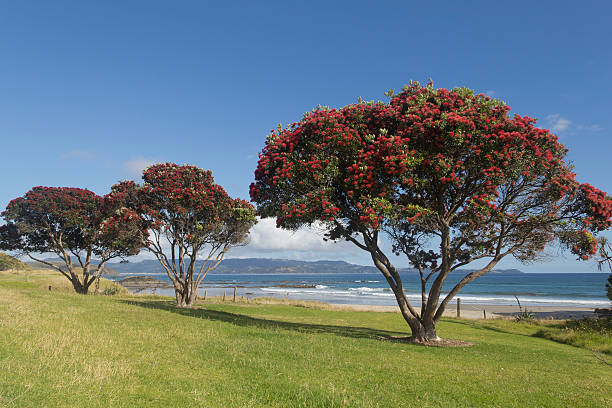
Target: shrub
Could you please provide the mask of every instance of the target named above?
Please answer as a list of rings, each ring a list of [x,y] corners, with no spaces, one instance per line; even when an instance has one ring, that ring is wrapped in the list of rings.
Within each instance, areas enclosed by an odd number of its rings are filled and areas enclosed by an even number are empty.
[[[115,295],[119,293],[121,289],[117,286],[115,285],[105,288],[102,292],[102,294],[106,296],[111,296]]]
[[[535,317],[534,313],[533,313],[527,309],[526,309],[515,316],[515,320],[518,322],[532,321],[536,318]]]

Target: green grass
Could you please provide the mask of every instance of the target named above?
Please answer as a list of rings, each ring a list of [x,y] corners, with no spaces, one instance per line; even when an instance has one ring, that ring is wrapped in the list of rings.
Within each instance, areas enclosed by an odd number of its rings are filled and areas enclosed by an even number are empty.
[[[582,347],[593,351],[603,353],[612,356],[612,318],[609,317],[605,318],[573,320],[550,324],[545,327],[539,329],[534,335],[578,347]]]
[[[425,347],[393,341],[393,337],[408,335],[400,314],[342,311],[269,304],[205,303],[201,309],[183,310],[174,308],[170,300],[152,296],[80,296],[67,291],[46,289],[45,273],[30,275],[28,282],[16,274],[0,274],[0,407],[149,407],[153,406],[252,407],[412,407],[495,406],[605,407],[612,405],[612,367],[606,365],[592,351],[532,336],[543,327],[506,321],[443,320],[438,327],[440,336],[473,342],[474,346],[458,348]]]

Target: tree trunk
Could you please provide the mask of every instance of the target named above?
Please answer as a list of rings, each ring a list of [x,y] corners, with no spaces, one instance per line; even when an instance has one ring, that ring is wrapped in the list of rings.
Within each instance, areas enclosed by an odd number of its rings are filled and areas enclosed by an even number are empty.
[[[197,290],[192,290],[191,285],[187,282],[178,282],[175,286],[175,291],[176,303],[177,307],[182,308],[192,308],[194,304],[197,297]]]
[[[176,296],[177,300],[177,307],[180,308],[191,308],[194,306],[195,300],[195,296],[191,295],[185,295],[177,292]]]
[[[71,282],[76,293],[80,294],[87,295],[88,291],[88,286],[85,285],[81,283],[77,276],[73,276],[71,280]]]
[[[183,293],[182,295],[181,290],[182,289],[180,289],[175,286],[175,294],[177,307],[184,307]]]
[[[408,308],[407,301],[403,293],[394,293],[403,318],[407,323],[411,330],[410,340],[414,342],[421,343],[427,342],[427,343],[439,341],[441,339],[437,336],[436,329],[436,324],[433,320],[423,321],[412,315]],[[423,310],[421,310],[421,316],[423,316]]]
[[[188,299],[188,307],[193,307],[194,303],[195,305],[195,301],[197,298],[197,289],[195,289],[191,291]]]
[[[436,333],[436,324],[433,318],[433,313],[427,313],[428,302],[419,314],[410,304],[404,292],[400,276],[381,251],[370,250],[375,265],[386,279],[396,298],[397,303],[403,317],[411,329],[411,333],[410,340],[416,342],[434,342],[440,340]]]
[[[425,343],[436,342],[440,340],[436,332],[436,324],[432,322],[428,322],[420,323],[419,321],[419,326],[416,330],[412,328],[412,333],[411,340],[415,342],[421,343]]]

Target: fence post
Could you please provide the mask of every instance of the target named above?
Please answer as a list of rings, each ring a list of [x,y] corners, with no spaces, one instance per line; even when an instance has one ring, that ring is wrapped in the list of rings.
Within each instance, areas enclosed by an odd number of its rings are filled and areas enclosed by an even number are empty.
[[[483,310],[484,319],[486,320],[487,319],[486,314],[486,310]]]
[[[457,298],[457,316],[458,318],[461,317],[461,302],[460,298]]]
[[[234,304],[236,301],[237,287],[234,287],[233,300]]]
[[[223,295],[223,302],[225,302],[226,298],[226,293],[224,290]]]
[[[206,300],[207,295],[207,291],[205,289],[204,294],[203,300]]]

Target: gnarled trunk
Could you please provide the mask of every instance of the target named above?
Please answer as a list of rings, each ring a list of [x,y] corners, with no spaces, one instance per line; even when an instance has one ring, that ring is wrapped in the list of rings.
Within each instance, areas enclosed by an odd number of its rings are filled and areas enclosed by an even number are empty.
[[[76,293],[86,295],[88,294],[88,286],[83,284],[79,279],[76,275],[72,277],[71,282]]]
[[[408,307],[407,300],[404,293],[400,293],[395,290],[393,290],[402,315],[409,326],[411,330],[410,340],[417,343],[429,343],[438,341],[441,339],[437,336],[436,327],[437,322],[432,319],[424,320],[413,316]],[[420,315],[424,315],[422,309]]]
[[[436,328],[436,324],[433,322],[427,322],[421,323],[419,322],[418,328],[412,330],[411,340],[418,343],[427,343],[436,342],[441,339],[437,336]]]
[[[435,342],[440,340],[436,332],[436,326],[437,322],[434,318],[434,313],[427,313],[430,302],[424,303],[425,307],[418,313],[409,302],[404,292],[402,283],[398,272],[386,257],[381,251],[370,248],[370,252],[375,265],[386,279],[395,296],[399,308],[404,319],[408,324],[411,329],[411,334],[410,339],[415,342]]]
[[[174,284],[175,290],[176,303],[177,307],[182,308],[190,308],[194,306],[195,301],[197,298],[197,288],[193,288],[191,284],[184,282],[178,282]]]

